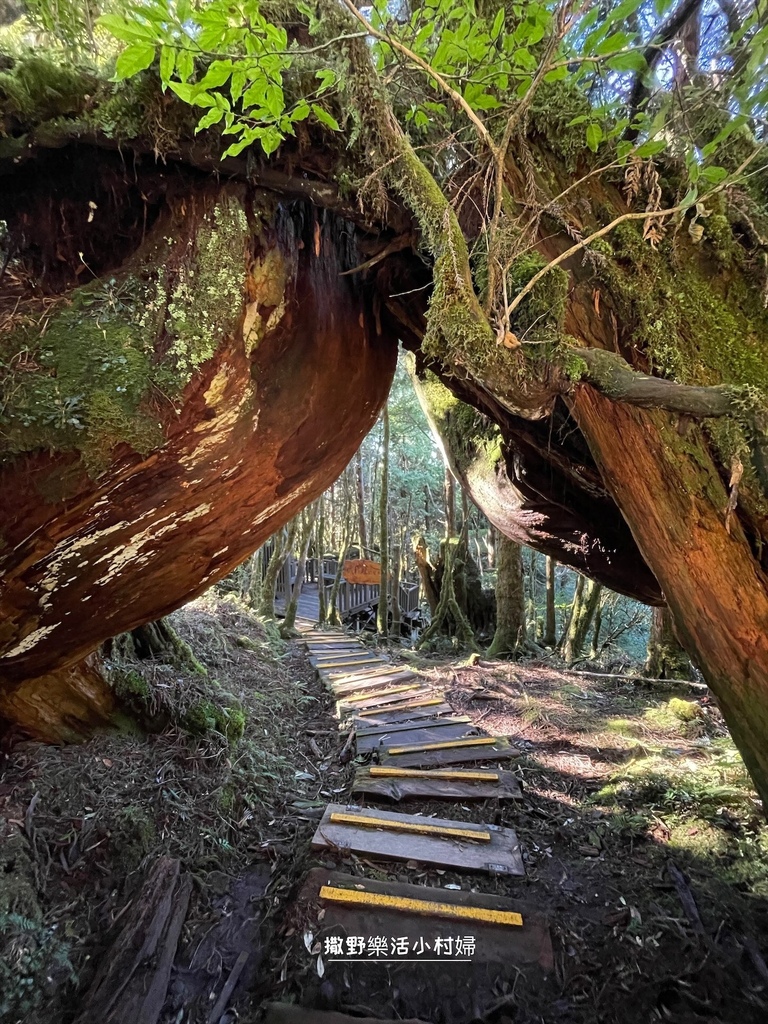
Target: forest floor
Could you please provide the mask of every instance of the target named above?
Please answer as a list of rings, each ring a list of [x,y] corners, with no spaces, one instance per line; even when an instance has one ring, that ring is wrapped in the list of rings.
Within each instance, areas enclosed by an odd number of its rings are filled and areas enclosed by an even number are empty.
[[[156,733],[128,727],[79,747],[53,748],[26,741],[10,744],[0,768],[0,1023],[69,1024],[105,952],[121,928],[150,864],[161,854],[178,857],[194,883],[163,1023],[207,1020],[211,1002],[242,952],[247,953],[230,1020],[256,1024],[265,999],[303,999],[318,987],[314,958],[305,950],[294,900],[307,869],[321,863],[368,875],[372,868],[355,857],[323,859],[310,851],[310,840],[326,802],[347,802],[354,763],[339,759],[343,743],[330,701],[297,643],[286,644],[233,600],[206,597],[172,616],[175,626],[208,673],[161,662],[122,664],[115,671]],[[576,1024],[669,1021],[673,1024],[751,1024],[768,1019],[768,922],[768,834],[744,770],[710,698],[687,690],[649,690],[630,682],[573,676],[550,664],[476,662],[408,657],[409,665],[445,691],[456,710],[525,752],[512,763],[524,786],[524,800],[506,804],[420,805],[418,811],[515,827],[525,852],[526,879],[506,879],[431,870],[375,869],[375,876],[510,895],[549,914],[556,967],[546,979],[521,977],[512,990],[485,993],[497,1011],[477,1020]],[[406,991],[381,994],[374,1010],[390,1017],[414,1013]],[[425,1019],[438,1024],[452,1020],[450,991]],[[339,1002],[320,984],[320,996]]]

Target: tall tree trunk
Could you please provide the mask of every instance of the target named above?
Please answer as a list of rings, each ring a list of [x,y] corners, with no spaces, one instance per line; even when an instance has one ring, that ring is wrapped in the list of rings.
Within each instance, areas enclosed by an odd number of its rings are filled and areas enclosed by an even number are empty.
[[[524,575],[522,551],[520,546],[499,533],[497,543],[496,621],[496,628],[493,640],[488,650],[488,656],[493,658],[514,656],[520,649],[526,638]]]
[[[318,598],[319,612],[318,616],[319,624],[325,623],[327,616],[327,611],[324,570],[325,566],[325,497],[323,493],[318,500],[317,541],[318,565]]]
[[[579,387],[572,399],[574,413],[604,476],[627,521],[644,556],[657,577],[668,602],[678,636],[711,687],[763,801],[768,808],[768,578],[757,561],[740,521],[734,515],[728,523],[725,514],[729,498],[699,427],[689,427],[683,435],[670,414],[642,410],[609,401],[589,387]]]
[[[574,597],[568,628],[563,647],[563,655],[567,665],[572,665],[582,653],[590,627],[592,623],[599,604],[603,586],[592,580],[585,581],[582,576]]]
[[[554,648],[556,643],[556,587],[555,570],[556,562],[549,554],[546,558],[546,594],[545,617],[545,628],[543,642],[546,647]]]
[[[677,638],[671,613],[667,607],[657,607],[652,610],[652,615],[645,669],[648,675],[654,678],[672,678],[689,679],[691,674],[690,659]]]
[[[298,515],[274,537],[275,546],[271,556],[264,576],[258,610],[259,614],[265,617],[275,619],[275,588],[278,574],[283,567],[292,550],[298,522]]]
[[[439,593],[434,582],[435,567],[430,561],[428,548],[424,537],[420,536],[415,539],[413,550],[414,556],[421,581],[423,597],[427,602],[432,616],[434,617],[439,600]]]
[[[455,502],[455,480],[447,464],[444,469],[444,493],[445,515],[445,537],[450,538],[456,536],[457,532]]]
[[[365,499],[363,474],[362,453],[359,447],[355,457],[355,476],[358,522],[358,538],[361,550],[361,554],[364,558],[368,552],[368,541],[365,517]]]
[[[388,492],[389,482],[389,449],[390,429],[388,405],[385,405],[382,414],[382,475],[379,507],[380,511],[380,559],[381,567],[379,600],[377,614],[377,631],[382,637],[386,638],[388,634],[389,596],[389,555],[388,512],[389,496]]]
[[[470,624],[456,599],[454,584],[454,567],[460,544],[459,538],[454,537],[444,541],[444,564],[439,599],[435,612],[429,625],[422,636],[419,646],[422,647],[441,631],[453,635],[462,643],[475,647],[475,638]]]
[[[318,509],[318,503],[316,502],[303,512],[301,529],[299,539],[299,557],[296,570],[296,576],[287,605],[281,631],[287,635],[294,629],[299,599],[302,591],[307,557]]]
[[[600,637],[602,622],[602,614],[605,594],[600,597],[595,613],[590,652],[590,658],[595,659],[599,656],[600,650]]]
[[[264,570],[264,550],[262,545],[250,558],[248,591],[246,596],[249,607],[255,607],[258,603],[261,593]]]
[[[402,611],[400,600],[401,556],[401,547],[399,542],[393,545],[392,554],[391,592],[392,626],[392,634],[398,643],[401,635]]]

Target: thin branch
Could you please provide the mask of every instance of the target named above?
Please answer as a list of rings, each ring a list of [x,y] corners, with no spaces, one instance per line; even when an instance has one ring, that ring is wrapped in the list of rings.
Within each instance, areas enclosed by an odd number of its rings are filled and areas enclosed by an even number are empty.
[[[463,110],[476,129],[481,140],[495,156],[497,147],[486,127],[466,100],[426,61],[399,41],[375,29],[365,17],[354,5],[350,0],[342,0],[343,4],[355,18],[366,28],[366,32],[380,41],[385,43],[401,53],[427,73],[453,101],[458,106]]]

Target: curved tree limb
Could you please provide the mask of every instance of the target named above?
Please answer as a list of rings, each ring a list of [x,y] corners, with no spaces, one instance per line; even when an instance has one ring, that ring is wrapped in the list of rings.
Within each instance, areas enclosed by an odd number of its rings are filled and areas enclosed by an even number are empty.
[[[585,366],[579,380],[589,384],[612,400],[644,408],[656,408],[697,418],[718,418],[736,413],[739,409],[735,389],[727,385],[699,386],[687,385],[649,375],[633,369],[619,354],[599,349],[575,348],[570,350]]]

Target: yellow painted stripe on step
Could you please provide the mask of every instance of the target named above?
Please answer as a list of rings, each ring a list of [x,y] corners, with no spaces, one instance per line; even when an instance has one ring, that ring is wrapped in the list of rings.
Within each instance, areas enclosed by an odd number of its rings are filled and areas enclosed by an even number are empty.
[[[397,821],[360,815],[337,812],[331,812],[330,819],[331,824],[341,824],[403,832],[424,835],[434,835],[443,838],[457,838],[468,839],[481,842],[491,842],[491,833],[486,831],[426,824],[414,821]]]
[[[358,717],[364,717],[373,716],[410,709],[440,705],[444,703],[444,699],[441,697],[431,699],[427,699],[416,701],[390,704],[384,707],[365,710],[358,712]]]
[[[444,779],[460,781],[499,781],[499,773],[474,771],[430,769],[426,770],[388,767],[384,766],[371,766],[369,771],[372,777]]]
[[[447,719],[433,719],[427,718],[422,720],[419,724],[411,723],[397,723],[397,725],[407,725],[407,729],[424,729],[449,725],[462,724],[467,724],[471,722],[470,716],[458,716]],[[366,732],[366,738],[379,734],[386,735],[392,731],[392,725],[369,726]]]
[[[498,738],[492,737],[480,737],[460,740],[426,744],[422,743],[388,748],[388,754],[393,755],[464,747],[492,745],[496,743]]]
[[[444,917],[452,919],[509,926],[523,926],[523,919],[521,915],[515,912],[464,906],[363,891],[346,889],[329,886],[322,886],[319,893],[320,898],[336,903],[349,904]]]
[[[363,701],[393,694],[420,689],[422,684],[415,684],[403,685],[372,692],[368,690],[365,692],[343,697],[339,701],[339,703],[349,703]]]

